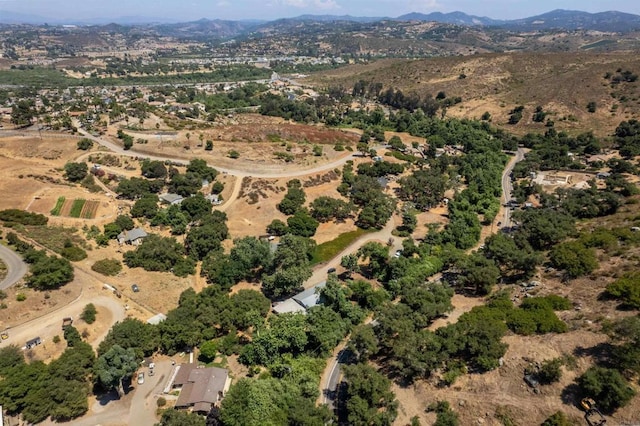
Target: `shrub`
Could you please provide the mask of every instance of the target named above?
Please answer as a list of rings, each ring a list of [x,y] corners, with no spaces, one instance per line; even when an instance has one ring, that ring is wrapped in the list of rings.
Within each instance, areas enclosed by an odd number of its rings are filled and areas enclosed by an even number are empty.
[[[23,293],[18,293],[16,296],[16,300],[19,302],[25,301],[27,298],[27,296]]]
[[[557,411],[543,422],[541,426],[573,426],[576,424],[570,420],[565,413],[561,412],[562,411]]]
[[[7,298],[8,297],[6,292],[2,290],[0,290],[0,300],[3,300]]]
[[[60,343],[61,339],[59,335],[55,335],[52,340],[54,344]]]
[[[91,149],[93,146],[93,141],[87,138],[82,138],[77,144],[77,149],[82,150],[86,150],[84,151]]]
[[[114,276],[121,272],[122,268],[122,265],[120,261],[115,259],[102,259],[97,261],[92,265],[91,269],[96,272],[109,276]]]
[[[625,305],[636,309],[640,308],[640,272],[632,272],[625,275],[612,283],[608,284],[606,288],[606,294],[611,297],[618,299]]]
[[[92,303],[88,303],[85,307],[83,311],[80,316],[80,318],[88,324],[91,324],[95,322],[97,312],[95,307]]]
[[[238,159],[240,156],[239,152],[235,150],[232,150],[228,151],[228,157],[234,159]]]
[[[562,371],[561,367],[563,363],[561,358],[554,358],[556,359],[546,360],[541,364],[539,371],[536,374],[536,376],[540,382],[544,384],[548,384],[553,383],[559,381],[562,375]]]
[[[577,379],[577,383],[583,395],[595,399],[598,403],[598,407],[604,412],[609,414],[613,412],[618,408],[625,406],[634,396],[635,392],[621,374],[616,370],[594,366]]]
[[[79,261],[87,258],[87,254],[85,250],[77,246],[72,246],[70,247],[64,247],[61,252],[61,255],[65,258],[71,261]]]
[[[31,225],[33,226],[46,225],[48,221],[47,217],[41,214],[32,213],[17,209],[8,209],[0,211],[0,220],[6,223],[16,223],[24,225]]]
[[[162,407],[166,406],[167,402],[167,400],[163,397],[158,397],[158,399],[156,401],[157,407]]]

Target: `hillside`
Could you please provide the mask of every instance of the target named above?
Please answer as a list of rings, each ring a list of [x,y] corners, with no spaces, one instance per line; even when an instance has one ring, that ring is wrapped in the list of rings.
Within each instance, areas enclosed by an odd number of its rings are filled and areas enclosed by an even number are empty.
[[[507,126],[511,132],[521,134],[531,131],[545,131],[544,123],[533,123],[531,118],[536,106],[542,106],[548,118],[554,121],[557,129],[580,132],[590,129],[600,135],[609,135],[620,121],[638,117],[640,110],[639,88],[637,82],[624,82],[612,85],[611,78],[605,79],[607,73],[615,75],[617,70],[637,72],[640,68],[640,59],[629,54],[561,53],[536,54],[530,53],[507,53],[413,60],[382,60],[363,65],[356,65],[322,72],[310,77],[307,82],[321,87],[338,86],[349,88],[358,80],[383,83],[385,88],[392,87],[407,93],[416,93],[422,96],[429,94],[434,96],[441,91],[448,97],[462,97],[462,102],[446,111],[448,116],[479,118],[487,111],[491,114],[493,124],[505,126],[511,110],[518,105],[525,105],[523,119],[516,125]],[[586,106],[590,102],[596,102],[597,108],[595,113],[589,113]]]

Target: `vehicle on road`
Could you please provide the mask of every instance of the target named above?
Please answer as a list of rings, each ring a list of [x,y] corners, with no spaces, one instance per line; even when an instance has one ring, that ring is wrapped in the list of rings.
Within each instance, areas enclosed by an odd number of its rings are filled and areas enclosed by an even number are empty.
[[[336,268],[332,268],[334,267],[330,268],[327,271],[328,274],[336,273]]]
[[[144,384],[145,379],[144,376],[144,372],[139,372],[137,378],[137,382],[139,385]]]
[[[0,335],[1,340],[5,340],[8,339],[9,335],[7,331],[3,332]]]
[[[64,330],[73,324],[73,318],[71,317],[64,317],[62,321],[62,330]]]

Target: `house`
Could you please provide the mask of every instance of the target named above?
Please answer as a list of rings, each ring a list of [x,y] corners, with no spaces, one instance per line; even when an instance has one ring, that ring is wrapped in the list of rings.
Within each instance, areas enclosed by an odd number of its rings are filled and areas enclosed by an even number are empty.
[[[289,298],[281,302],[275,303],[272,308],[273,312],[277,314],[292,313],[305,313],[306,309],[293,299]]]
[[[320,295],[318,290],[326,286],[326,280],[316,285],[299,293],[292,297],[273,305],[272,309],[276,314],[291,313],[306,313],[306,310],[319,304],[320,304]]]
[[[160,313],[158,314],[153,316],[148,319],[147,322],[148,324],[157,325],[163,321],[167,318],[165,314]]]
[[[189,409],[195,412],[209,413],[213,407],[219,405],[230,386],[231,380],[226,369],[212,367],[208,368],[198,368],[198,364],[181,364],[177,369],[172,384],[172,389],[179,390],[180,393],[175,405],[176,408]]]
[[[148,235],[143,229],[138,227],[128,231],[124,231],[117,235],[117,239],[120,244],[125,244],[123,243],[134,245],[136,246],[141,244],[142,240]]]
[[[308,309],[319,304],[320,300],[320,295],[318,290],[326,286],[326,281],[324,281],[292,297],[292,299],[298,303],[306,309]]]
[[[177,194],[171,193],[167,193],[165,194],[161,194],[159,197],[160,201],[163,203],[171,205],[177,205],[181,203],[184,199],[183,197]]]

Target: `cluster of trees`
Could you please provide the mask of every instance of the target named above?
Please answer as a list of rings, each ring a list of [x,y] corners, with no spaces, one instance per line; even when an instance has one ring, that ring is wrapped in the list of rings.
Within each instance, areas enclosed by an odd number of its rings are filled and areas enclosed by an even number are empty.
[[[305,237],[312,237],[315,233],[319,223],[310,213],[308,209],[303,207],[306,197],[301,183],[297,178],[287,182],[288,190],[283,199],[277,206],[278,210],[289,217],[286,224],[275,218],[267,228],[268,232],[275,235],[282,235],[289,234]]]
[[[50,290],[57,289],[70,282],[74,279],[74,270],[69,260],[53,255],[47,255],[46,251],[42,250],[36,250],[32,245],[20,240],[15,233],[11,232],[6,235],[8,243],[15,247],[18,252],[22,254],[24,261],[30,265],[30,273],[26,280],[27,284],[31,287],[38,290]]]
[[[129,251],[124,254],[124,263],[131,268],[136,267],[141,267],[147,271],[172,272],[176,275],[184,277],[195,272],[195,263],[193,259],[185,256],[185,247],[173,238],[169,237],[164,237],[154,234],[147,236],[139,246],[133,251]]]
[[[50,417],[55,421],[67,421],[82,415],[88,411],[88,400],[95,356],[90,345],[80,340],[69,345],[60,357],[48,364],[38,361],[26,363],[21,349],[15,346],[8,346],[0,349],[0,403],[9,414],[21,413],[24,420],[30,423],[38,423]]]
[[[352,203],[361,209],[358,215],[356,222],[358,226],[364,229],[374,228],[379,229],[383,228],[395,210],[396,202],[390,195],[384,193],[382,185],[375,177],[365,174],[353,174],[352,162],[348,162],[343,166],[342,181],[337,190],[344,196],[348,196]],[[366,173],[367,169],[361,170]]]
[[[14,224],[18,224],[28,226],[37,226],[46,225],[48,221],[47,217],[41,214],[39,214],[17,209],[6,209],[0,211],[0,220],[3,221],[5,226],[10,227]]]
[[[616,144],[619,151],[622,156],[628,159],[640,155],[640,121],[633,119],[626,121],[622,121],[615,130]]]

